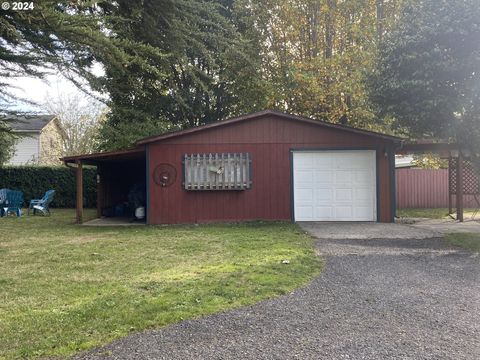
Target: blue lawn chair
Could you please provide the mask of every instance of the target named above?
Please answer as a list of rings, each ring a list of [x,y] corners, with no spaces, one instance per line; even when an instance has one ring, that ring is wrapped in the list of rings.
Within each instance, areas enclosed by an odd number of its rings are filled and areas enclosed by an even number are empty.
[[[3,188],[1,189],[0,190],[0,216],[1,218],[4,214],[4,207],[6,207],[7,193],[9,190],[10,189]]]
[[[49,204],[52,202],[55,192],[54,190],[48,190],[42,199],[37,199],[31,200],[29,206],[28,210],[28,214],[30,214],[30,210],[33,210],[33,215],[35,215],[37,210],[38,211],[42,212],[41,213],[45,215],[50,214],[49,208]]]
[[[21,208],[23,204],[23,193],[20,191],[6,189],[6,195],[1,206],[1,216],[5,216],[11,213],[15,213],[17,216],[21,216]]]
[[[6,196],[7,192],[9,189],[3,188],[1,189],[0,190],[0,206],[4,204],[6,200]]]

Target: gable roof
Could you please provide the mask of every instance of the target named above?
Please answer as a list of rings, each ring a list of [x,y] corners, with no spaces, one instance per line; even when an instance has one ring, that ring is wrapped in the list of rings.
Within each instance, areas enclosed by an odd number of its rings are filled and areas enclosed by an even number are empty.
[[[35,132],[39,132],[51,121],[55,118],[55,115],[37,115],[19,116],[15,116],[5,116],[0,119],[4,121],[11,127],[13,131],[24,132],[28,131]]]
[[[327,122],[281,112],[273,110],[265,110],[257,112],[211,123],[187,129],[144,138],[137,141],[136,145],[142,145],[154,142],[181,136],[187,135],[201,131],[233,124],[240,122],[251,120],[270,115],[273,115],[284,119],[321,126],[328,128],[344,131],[346,131],[366,136],[375,137],[399,143],[403,140],[398,137],[352,127],[344,125],[335,124]]]

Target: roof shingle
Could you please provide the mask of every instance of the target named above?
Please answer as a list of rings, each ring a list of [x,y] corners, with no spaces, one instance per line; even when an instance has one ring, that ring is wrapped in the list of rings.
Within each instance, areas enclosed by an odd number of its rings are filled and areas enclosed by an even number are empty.
[[[53,115],[38,115],[18,116],[14,116],[8,115],[10,116],[5,116],[0,119],[5,122],[15,131],[27,131],[38,132],[42,130],[49,122],[56,117]]]

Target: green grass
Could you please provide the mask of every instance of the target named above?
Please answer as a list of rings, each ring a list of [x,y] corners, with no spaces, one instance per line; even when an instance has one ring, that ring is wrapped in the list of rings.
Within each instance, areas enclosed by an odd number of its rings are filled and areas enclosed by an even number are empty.
[[[452,233],[447,235],[446,235],[445,239],[448,244],[452,246],[458,247],[472,252],[480,252],[480,233]]]
[[[401,217],[418,218],[422,218],[441,219],[446,218],[448,213],[448,208],[432,208],[426,209],[420,208],[418,209],[397,209],[397,216]],[[474,209],[465,209],[464,214],[464,218],[471,218],[473,215]],[[480,214],[476,215],[475,219],[480,219]]]
[[[54,210],[51,217],[0,218],[0,358],[65,357],[140,330],[168,325],[182,320],[254,303],[263,299],[287,293],[307,282],[321,270],[322,263],[315,255],[312,240],[295,225],[288,223],[258,223],[214,225],[107,228],[84,227],[73,224],[74,210]],[[290,264],[282,264],[282,259],[288,259]]]

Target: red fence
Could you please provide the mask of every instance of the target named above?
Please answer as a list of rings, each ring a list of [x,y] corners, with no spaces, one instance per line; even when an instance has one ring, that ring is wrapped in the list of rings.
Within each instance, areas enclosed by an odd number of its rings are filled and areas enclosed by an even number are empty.
[[[396,186],[397,208],[448,208],[448,169],[440,169],[436,170],[428,169],[396,169]],[[473,196],[465,196],[464,197],[464,203],[465,207],[475,207],[475,201]],[[453,207],[455,207],[455,196],[453,196]]]

